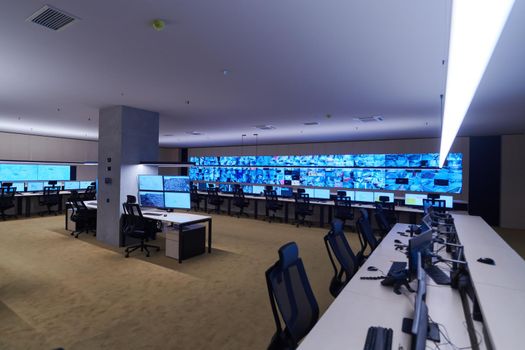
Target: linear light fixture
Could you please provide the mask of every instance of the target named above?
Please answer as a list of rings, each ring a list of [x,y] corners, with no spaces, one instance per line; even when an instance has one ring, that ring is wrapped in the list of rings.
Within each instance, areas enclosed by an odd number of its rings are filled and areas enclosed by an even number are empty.
[[[452,145],[491,57],[512,8],[515,0],[452,0],[452,15],[449,48],[448,66],[441,140],[439,166],[443,166]]]
[[[143,165],[148,165],[162,167],[171,167],[175,168],[179,167],[182,168],[194,166],[196,164],[193,162],[175,162],[167,161],[169,162],[155,161],[141,161],[140,164]]]

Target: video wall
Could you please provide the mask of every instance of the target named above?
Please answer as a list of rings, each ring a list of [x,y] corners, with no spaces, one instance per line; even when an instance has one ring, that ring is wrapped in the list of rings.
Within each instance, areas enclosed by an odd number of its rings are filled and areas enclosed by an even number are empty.
[[[461,193],[463,176],[462,161],[463,157],[462,153],[449,153],[444,168],[438,168],[439,153],[426,153],[424,154],[368,154],[285,156],[237,156],[215,157],[191,157],[190,161],[195,162],[196,166],[190,168],[190,180],[195,181],[267,185],[301,186],[356,189],[450,193]]]
[[[141,206],[148,207],[162,208],[183,209],[188,209],[191,207],[190,194],[190,180],[188,176],[172,176],[150,175],[139,175],[138,179],[139,195],[139,202]]]
[[[9,181],[36,181],[40,180],[44,181],[55,180],[59,181],[71,179],[71,166],[67,165],[56,165],[34,164],[0,164],[0,181],[8,182]]]

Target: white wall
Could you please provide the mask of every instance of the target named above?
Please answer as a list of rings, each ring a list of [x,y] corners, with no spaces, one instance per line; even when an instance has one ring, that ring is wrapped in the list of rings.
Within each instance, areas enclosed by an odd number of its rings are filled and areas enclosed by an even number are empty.
[[[525,212],[524,208],[525,190],[525,134],[519,135],[505,135],[502,137],[501,158],[501,189],[500,226],[507,228],[525,229]]]
[[[440,140],[436,138],[429,139],[414,139],[392,140],[368,141],[342,142],[277,145],[261,145],[256,148],[255,146],[248,146],[191,148],[189,151],[189,156],[249,155],[270,155],[303,155],[326,154],[391,153],[434,153],[439,152],[439,144]],[[465,137],[456,138],[451,152],[462,152],[464,157],[463,164],[463,193],[454,196],[456,200],[468,201],[469,154],[469,139]]]

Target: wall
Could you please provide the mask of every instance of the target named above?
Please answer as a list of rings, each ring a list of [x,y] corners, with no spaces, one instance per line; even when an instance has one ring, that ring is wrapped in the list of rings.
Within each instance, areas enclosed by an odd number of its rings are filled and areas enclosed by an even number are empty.
[[[501,227],[521,229],[525,229],[525,217],[523,208],[525,195],[525,182],[524,178],[525,170],[525,134],[518,135],[504,135],[502,138],[501,153],[501,194],[500,223]]]
[[[261,145],[256,148],[255,146],[217,147],[193,148],[189,149],[189,156],[204,156],[208,155],[212,156],[229,155],[263,155],[299,155],[322,154],[349,154],[372,153],[434,153],[439,152],[439,147],[440,139],[415,139],[393,140],[367,141],[343,142],[299,144],[281,145]],[[469,139],[465,137],[461,137],[456,139],[451,152],[462,152],[464,157],[463,190],[461,194],[455,195],[455,200],[468,201],[469,153]]]

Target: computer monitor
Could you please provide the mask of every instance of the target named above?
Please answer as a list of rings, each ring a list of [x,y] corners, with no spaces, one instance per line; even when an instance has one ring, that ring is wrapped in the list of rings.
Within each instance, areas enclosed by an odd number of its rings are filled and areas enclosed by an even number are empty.
[[[418,253],[418,277],[423,276],[422,278],[418,278],[418,290],[415,298],[414,313],[411,332],[412,334],[411,348],[415,350],[422,350],[426,349],[426,343],[428,331],[428,309],[425,302],[426,294],[426,286],[424,277],[425,273],[422,267],[422,257]]]
[[[394,193],[392,192],[374,192],[374,202],[381,202],[380,197],[388,197],[388,199],[387,203],[393,203],[394,201]]]
[[[185,192],[189,192],[190,190],[190,180],[189,176],[164,176],[163,179],[164,186],[164,191]]]
[[[314,189],[312,188],[305,188],[304,191],[304,193],[309,194],[307,195],[311,198],[314,198]]]
[[[207,184],[205,183],[200,182],[202,183],[198,183],[198,190],[201,191],[206,191],[207,187]]]
[[[422,264],[432,250],[432,232],[433,231],[429,230],[424,233],[421,233],[420,235],[410,239],[408,243],[408,261],[409,271],[411,278],[417,277],[418,261],[418,255],[420,255],[422,260]]]
[[[18,192],[24,192],[25,190],[25,183],[23,182],[13,182],[11,186],[11,188],[15,188],[15,191]]]
[[[353,199],[357,202],[363,202],[370,203],[374,202],[374,194],[373,192],[363,191],[355,191],[355,199]]]
[[[256,195],[264,194],[265,188],[264,186],[253,186],[253,191],[252,193]]]
[[[80,188],[80,182],[78,181],[67,181],[65,182],[64,183],[64,190],[79,190]]]
[[[452,209],[453,207],[453,203],[454,199],[453,196],[447,196],[441,195],[439,199],[445,201],[445,207],[448,208]]]
[[[346,197],[348,197],[352,200],[350,201],[355,201],[355,191],[352,191],[346,190]]]
[[[288,198],[294,197],[293,196],[293,188],[288,187],[285,187],[281,188],[281,197]]]
[[[243,187],[242,185],[243,191],[246,194],[252,194],[253,192],[253,186],[249,185],[244,185]]]
[[[41,181],[36,181],[38,182],[28,182],[27,185],[27,191],[30,192],[39,192],[43,191],[44,185],[45,184]]]
[[[314,189],[314,195],[313,197],[317,199],[330,199],[330,190],[328,189]]]
[[[404,201],[406,206],[423,206],[423,199],[427,199],[427,195],[425,194],[424,194],[405,193],[405,199]]]
[[[82,190],[87,189],[88,186],[92,186],[91,185],[93,181],[80,181],[80,189]]]
[[[207,183],[207,188],[215,188],[215,184],[213,183]]]
[[[172,209],[190,209],[191,205],[190,196],[190,192],[164,192],[164,207]]]
[[[144,207],[148,207],[163,208],[164,206],[164,192],[139,191],[139,201],[140,205]]]
[[[163,191],[163,176],[155,175],[139,175],[138,177],[139,191]]]

